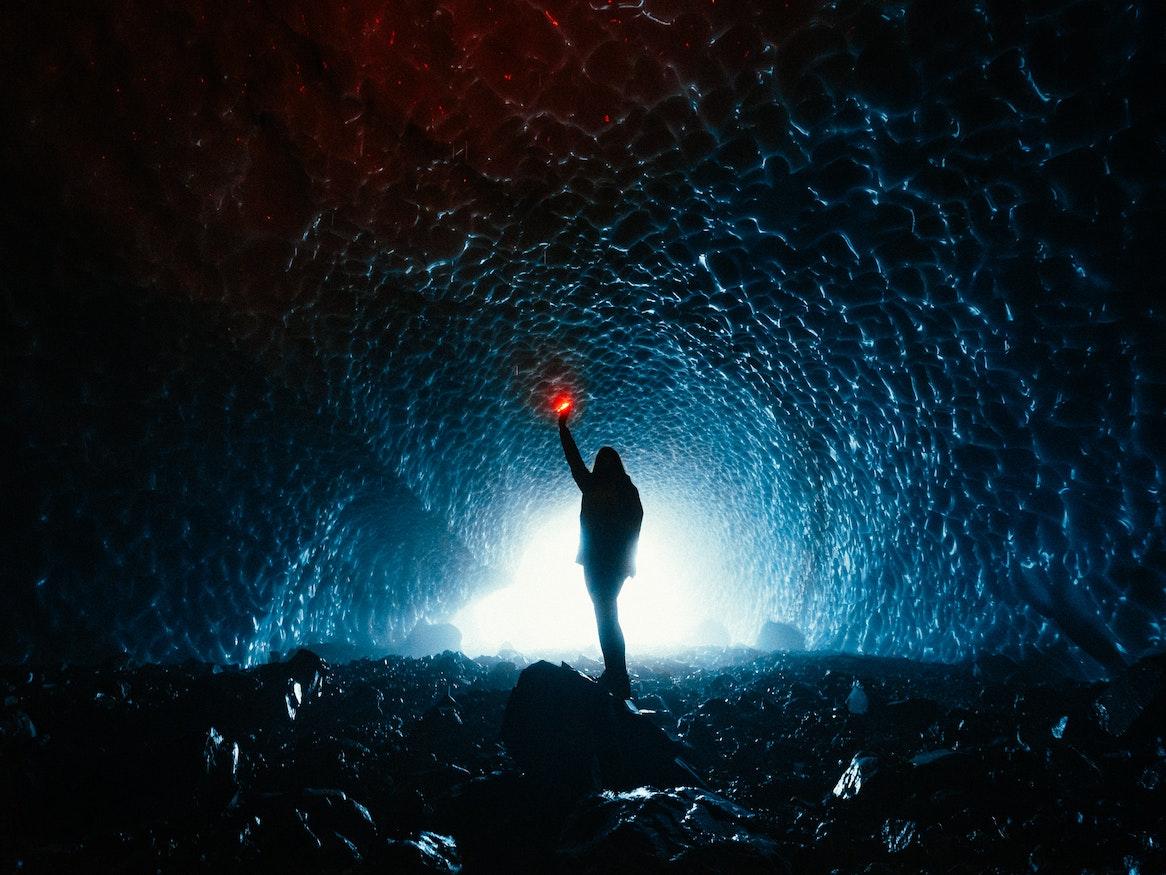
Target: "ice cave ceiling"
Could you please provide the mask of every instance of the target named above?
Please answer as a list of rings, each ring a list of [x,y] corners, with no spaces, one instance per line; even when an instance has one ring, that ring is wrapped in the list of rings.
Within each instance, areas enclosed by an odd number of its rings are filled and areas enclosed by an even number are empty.
[[[0,32],[3,145],[3,392],[12,449],[4,455],[8,522],[0,551],[8,600],[0,656],[252,660],[299,642],[341,640],[374,646],[507,580],[532,521],[577,501],[545,409],[548,393],[565,386],[581,399],[575,432],[588,457],[604,442],[619,448],[643,495],[647,526],[664,519],[689,556],[687,582],[743,641],[768,617],[797,623],[813,646],[941,659],[1031,649],[1110,664],[1162,646],[1165,337],[1159,293],[1163,221],[1162,13],[1154,4],[1122,2],[654,2],[188,2],[168,4],[23,3]]]

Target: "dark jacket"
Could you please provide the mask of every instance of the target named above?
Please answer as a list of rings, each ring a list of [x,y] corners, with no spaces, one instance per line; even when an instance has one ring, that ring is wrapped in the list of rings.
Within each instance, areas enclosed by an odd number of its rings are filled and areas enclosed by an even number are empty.
[[[560,435],[565,455],[573,477],[582,492],[580,545],[576,562],[590,568],[612,572],[623,577],[636,575],[635,556],[643,515],[638,491],[624,471],[615,451],[605,448],[617,460],[614,469],[609,467],[599,474],[587,468],[565,422],[560,424]]]

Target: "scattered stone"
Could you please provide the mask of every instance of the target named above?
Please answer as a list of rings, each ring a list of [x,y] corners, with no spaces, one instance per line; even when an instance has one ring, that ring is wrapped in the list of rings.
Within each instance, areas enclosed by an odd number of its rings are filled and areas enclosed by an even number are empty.
[[[852,714],[861,716],[867,714],[870,708],[870,703],[869,698],[862,685],[859,681],[855,681],[846,700],[847,709]]]
[[[279,686],[285,712],[289,720],[296,720],[301,710],[310,701],[318,699],[323,695],[326,681],[330,671],[328,663],[312,651],[301,649],[295,652],[291,658],[284,662],[268,664],[259,668],[256,678],[267,684]]]
[[[295,682],[299,683],[303,694],[302,698],[313,699],[322,696],[325,680],[330,672],[329,664],[318,655],[310,650],[300,649],[284,665],[286,672]]]
[[[848,800],[857,797],[864,787],[868,785],[880,769],[880,762],[877,756],[859,753],[855,755],[846,769],[836,783],[832,791],[834,797],[844,800]]]
[[[616,871],[689,871],[776,872],[788,869],[774,841],[755,831],[760,819],[755,814],[715,793],[690,787],[662,790],[642,787],[623,792],[606,791],[584,799],[572,814],[564,829],[560,854],[573,867],[595,872]]]
[[[882,836],[887,852],[891,854],[898,854],[907,850],[916,838],[918,831],[917,825],[914,821],[901,818],[890,818],[884,822],[882,829]]]
[[[203,751],[203,764],[206,779],[204,783],[206,797],[213,802],[225,802],[233,796],[238,785],[241,750],[237,741],[228,742],[216,728],[211,727],[207,733]]]
[[[954,756],[954,752],[948,749],[941,749],[919,753],[910,759],[910,763],[915,766],[924,766],[939,762],[949,757]]]
[[[452,651],[421,659],[394,657],[329,666],[314,653],[246,670],[200,665],[0,670],[5,726],[25,715],[36,730],[0,733],[0,842],[27,871],[510,871],[611,871],[613,859],[639,860],[650,871],[917,871],[1021,871],[1034,859],[1048,871],[1119,871],[1127,857],[1142,871],[1166,871],[1160,796],[1166,784],[1152,697],[1122,736],[1101,729],[1093,704],[1125,681],[1139,690],[1149,675],[1135,674],[1104,687],[1054,677],[1004,683],[976,680],[971,667],[850,656],[706,648],[633,664],[640,711],[628,709],[571,667],[542,663],[517,675],[515,689],[496,689],[508,660],[468,658]],[[862,717],[844,707],[858,680],[870,708]],[[282,700],[290,684],[300,684],[297,717],[289,721]],[[684,764],[699,763],[703,788]]]
[[[420,833],[417,838],[389,841],[383,857],[389,871],[406,872],[446,873],[456,875],[462,871],[462,865],[456,841],[452,837],[426,831]]]

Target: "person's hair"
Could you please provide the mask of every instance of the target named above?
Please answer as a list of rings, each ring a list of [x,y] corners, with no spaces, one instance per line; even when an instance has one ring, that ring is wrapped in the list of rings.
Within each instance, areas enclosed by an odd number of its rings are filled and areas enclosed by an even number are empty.
[[[623,466],[621,458],[616,450],[609,446],[599,448],[593,467],[593,473],[598,479],[615,481],[629,479]]]

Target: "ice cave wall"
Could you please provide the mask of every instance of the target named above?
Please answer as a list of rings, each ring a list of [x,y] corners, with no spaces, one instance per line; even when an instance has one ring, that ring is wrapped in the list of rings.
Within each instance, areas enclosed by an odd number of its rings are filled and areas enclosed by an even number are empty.
[[[688,523],[709,599],[743,640],[770,616],[802,626],[812,646],[941,659],[1030,649],[1112,665],[1162,645],[1163,323],[1156,272],[1163,223],[1162,16],[1151,4],[1094,2],[736,3],[729,2],[236,4],[191,2],[160,9],[27,4],[3,33],[5,225],[3,383],[13,426],[7,485],[5,658],[87,657],[122,650],[139,659],[253,660],[297,642],[338,639],[372,647],[506,579],[529,522],[573,497],[543,405],[554,387],[578,392],[580,442],[619,446],[652,514],[669,512]]]

